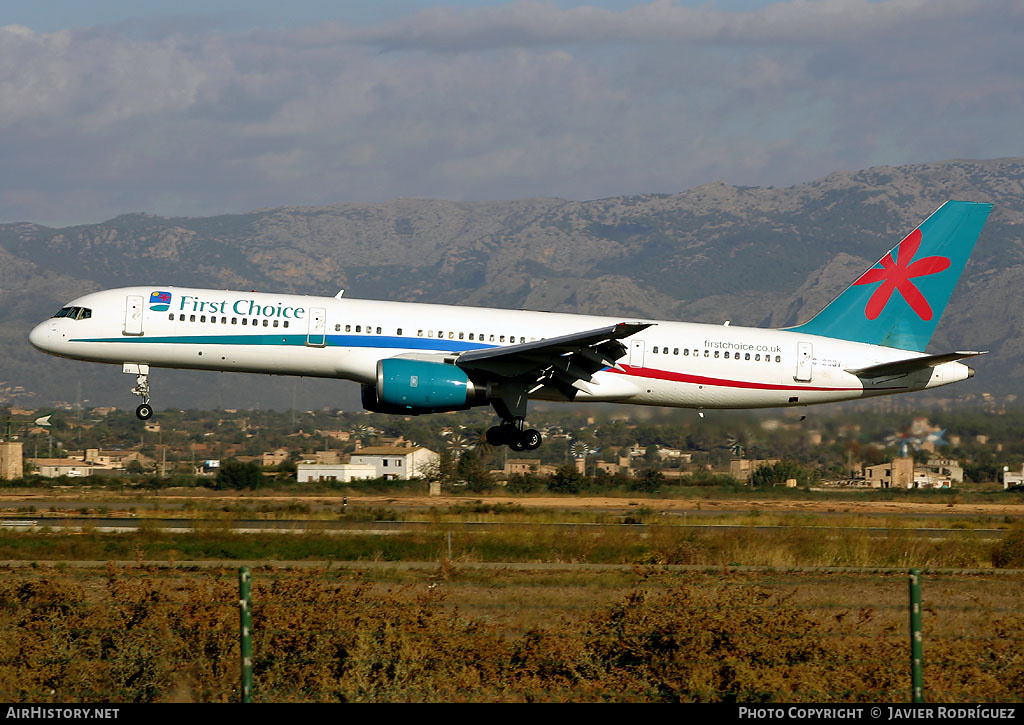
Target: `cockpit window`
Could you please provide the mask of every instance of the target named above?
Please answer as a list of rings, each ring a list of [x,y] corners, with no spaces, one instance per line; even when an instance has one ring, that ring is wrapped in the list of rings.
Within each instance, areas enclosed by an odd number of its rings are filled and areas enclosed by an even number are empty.
[[[57,318],[66,317],[72,319],[79,320],[91,318],[91,309],[82,307],[63,307],[52,317]]]

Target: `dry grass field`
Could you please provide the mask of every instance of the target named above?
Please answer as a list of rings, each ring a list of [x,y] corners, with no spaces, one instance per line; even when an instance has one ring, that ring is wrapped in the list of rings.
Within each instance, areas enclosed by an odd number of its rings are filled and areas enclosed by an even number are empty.
[[[394,545],[399,536],[354,543],[314,535],[234,535],[219,527],[177,539],[146,528],[132,534],[67,533],[5,534],[0,540],[9,563],[0,578],[0,700],[12,702],[222,702],[239,700],[238,568],[222,560],[248,558],[266,562],[252,569],[256,701],[765,702],[907,702],[910,694],[907,567],[924,566],[925,689],[929,702],[1019,702],[1024,692],[1024,571],[993,565],[995,551],[1010,551],[1002,541],[978,541],[967,528],[961,538],[931,541],[903,532],[872,538],[853,530],[822,535],[814,531],[691,533],[665,525],[639,533],[629,526],[543,536],[512,525],[458,539],[450,560],[441,543],[442,526]],[[142,564],[177,546],[178,562],[189,537],[197,545],[195,558],[221,562],[212,567]],[[321,546],[362,552],[343,566],[330,566]],[[96,557],[135,560],[135,565],[78,566],[76,560]],[[289,558],[306,559],[311,566],[289,565]]]

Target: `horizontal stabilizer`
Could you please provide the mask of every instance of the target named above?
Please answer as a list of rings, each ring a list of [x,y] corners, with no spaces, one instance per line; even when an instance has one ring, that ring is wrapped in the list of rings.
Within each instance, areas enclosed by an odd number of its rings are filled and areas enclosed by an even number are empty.
[[[888,362],[857,369],[848,369],[845,371],[860,377],[874,377],[907,373],[974,356],[981,355],[987,352],[971,351],[958,351],[949,353],[923,356]]]

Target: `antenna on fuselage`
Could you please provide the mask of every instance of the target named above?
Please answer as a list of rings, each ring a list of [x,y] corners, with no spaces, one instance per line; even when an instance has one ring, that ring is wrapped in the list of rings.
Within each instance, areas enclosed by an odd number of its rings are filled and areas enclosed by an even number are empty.
[[[338,292],[335,296],[336,299],[340,299],[342,298],[345,291],[346,290],[342,289],[338,291]]]

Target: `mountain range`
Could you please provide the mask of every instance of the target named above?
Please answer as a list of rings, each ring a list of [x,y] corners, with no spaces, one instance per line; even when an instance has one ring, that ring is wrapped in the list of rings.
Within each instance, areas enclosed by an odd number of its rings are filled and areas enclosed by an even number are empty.
[[[28,330],[77,295],[109,287],[139,285],[253,289],[332,296],[342,289],[348,297],[533,309],[778,327],[808,319],[948,198],[994,203],[995,207],[928,350],[980,349],[991,353],[971,364],[979,371],[973,381],[943,390],[949,395],[1014,393],[1024,381],[1024,157],[976,161],[960,160],[842,172],[792,187],[737,187],[718,181],[673,194],[645,194],[586,201],[539,198],[514,201],[456,202],[422,199],[280,208],[202,218],[172,218],[133,213],[95,224],[53,228],[26,222],[0,225],[0,339],[6,352],[0,361],[0,402],[36,407],[63,404],[135,406],[130,379],[117,368],[55,359],[36,352],[26,343]],[[155,371],[151,378],[155,407],[357,407],[357,386],[351,383],[180,371]]]

